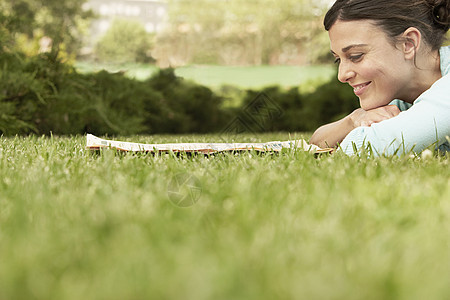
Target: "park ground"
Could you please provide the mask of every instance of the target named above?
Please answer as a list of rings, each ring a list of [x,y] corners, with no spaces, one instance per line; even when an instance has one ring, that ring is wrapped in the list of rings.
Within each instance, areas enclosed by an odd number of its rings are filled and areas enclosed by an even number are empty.
[[[28,137],[0,138],[0,299],[398,299],[450,299],[450,245],[449,158],[435,155],[382,158],[347,157],[338,153],[316,157],[308,153],[289,150],[277,155],[251,153],[205,156],[143,155],[119,154],[109,149],[96,154],[85,150],[85,137]],[[218,135],[188,135],[182,136],[157,135],[121,137],[115,139],[148,143],[221,141]],[[273,133],[239,136],[242,142],[263,142],[293,138],[309,138],[308,134]]]
[[[335,74],[334,67],[330,65],[290,66],[229,66],[207,65],[189,65],[191,66],[180,67],[175,69],[176,75],[209,87],[215,89],[225,86],[233,86],[239,88],[260,88],[268,86],[279,86],[285,88],[311,84],[315,85],[320,82],[324,82],[330,80]],[[156,66],[145,64],[105,64],[86,62],[77,62],[75,66],[77,70],[83,73],[88,73],[102,70],[106,70],[110,72],[124,72],[128,77],[140,80],[145,80],[159,70]]]

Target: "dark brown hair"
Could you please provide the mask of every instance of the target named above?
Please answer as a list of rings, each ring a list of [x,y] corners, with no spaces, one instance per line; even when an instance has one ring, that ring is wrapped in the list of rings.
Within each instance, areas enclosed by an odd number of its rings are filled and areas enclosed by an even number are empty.
[[[450,0],[337,0],[327,13],[324,20],[324,26],[327,31],[333,26],[336,21],[373,20],[376,25],[380,26],[393,41],[397,41],[399,36],[409,27],[415,27],[420,31],[426,43],[434,50],[439,49],[443,43],[450,24]]]

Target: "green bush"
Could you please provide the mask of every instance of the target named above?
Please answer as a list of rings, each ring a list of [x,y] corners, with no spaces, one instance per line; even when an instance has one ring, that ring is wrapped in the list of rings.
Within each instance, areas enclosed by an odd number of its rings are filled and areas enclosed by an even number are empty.
[[[98,60],[108,62],[113,61],[116,63],[137,62],[146,63],[154,61],[149,52],[152,46],[150,34],[146,32],[144,27],[140,22],[120,19],[116,19],[105,34],[97,43],[95,49],[95,53]]]
[[[243,97],[243,100],[232,100],[219,96],[210,89],[176,76],[173,69],[162,69],[146,81],[139,81],[127,78],[123,73],[109,73],[105,71],[88,74],[79,74],[71,67],[63,63],[53,54],[43,54],[29,58],[17,53],[0,53],[0,134],[8,135],[33,133],[40,134],[80,134],[88,132],[100,135],[106,134],[115,135],[170,133],[197,133],[220,132],[228,130],[228,125],[237,119],[244,124],[245,129],[252,132],[273,131],[311,131],[323,124],[337,119],[357,108],[357,99],[349,87],[333,80],[320,86],[313,93],[300,93],[299,89],[295,88],[285,91],[278,87],[269,87],[260,91],[251,90],[229,93],[237,97]],[[266,97],[259,103],[261,95]]]
[[[185,80],[176,76],[173,69],[164,69],[146,81],[153,89],[162,93],[164,103],[170,107],[171,111],[166,121],[165,132],[170,133],[198,133],[215,132],[221,129],[229,117],[229,113],[221,107],[224,99],[216,95],[208,88]]]
[[[112,74],[101,72],[96,74],[84,75],[79,74],[50,54],[44,54],[31,58],[21,57],[17,55],[2,55],[0,62],[2,66],[0,88],[3,92],[0,99],[0,106],[2,110],[0,118],[0,131],[5,135],[30,133],[47,134],[51,132],[58,134],[74,134],[89,131],[101,134],[108,133],[116,133],[127,134],[145,132],[145,128],[142,124],[144,119],[140,97],[135,97],[139,90],[140,83],[123,77],[119,74]]]
[[[223,122],[224,114],[221,109],[222,98],[216,95],[210,89],[176,77],[172,69],[162,70],[144,82],[127,78],[121,73],[112,74],[105,71],[84,75],[78,73],[72,68],[62,63],[52,55],[48,54],[27,58],[18,54],[1,54],[0,61],[0,134],[10,135],[35,133],[40,134],[74,134],[88,132],[96,134],[179,133],[217,131]]]
[[[279,87],[269,87],[259,91],[248,90],[244,101],[244,107],[251,105],[262,92],[269,99],[268,109],[275,113],[266,117],[259,118],[259,123],[253,130],[260,131],[312,131],[322,125],[339,119],[346,115],[358,107],[358,103],[357,98],[350,87],[339,82],[336,78],[333,79],[317,87],[316,91],[309,93],[301,94],[298,88],[292,88],[286,91],[283,90]],[[258,115],[254,116],[246,114],[243,116],[247,123],[258,122]],[[273,105],[279,112],[275,111]]]
[[[0,58],[0,132],[6,134],[11,134],[33,132],[38,132],[39,112],[47,104],[46,100],[52,96],[53,92],[51,86],[54,84],[45,79],[40,81],[40,75],[38,70],[30,69],[26,58],[18,53],[1,53]]]

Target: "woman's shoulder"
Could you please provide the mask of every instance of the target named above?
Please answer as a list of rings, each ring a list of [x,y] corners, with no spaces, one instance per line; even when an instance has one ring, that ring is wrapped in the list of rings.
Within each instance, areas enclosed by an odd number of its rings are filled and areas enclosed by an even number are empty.
[[[413,104],[397,99],[395,99],[388,104],[391,105],[396,105],[400,111],[405,111],[422,101],[422,100],[427,99],[427,102],[433,102],[433,105],[437,103],[446,103],[446,108],[450,103],[448,100],[448,96],[450,95],[450,72],[449,72],[433,84],[430,89],[426,91],[415,100]]]

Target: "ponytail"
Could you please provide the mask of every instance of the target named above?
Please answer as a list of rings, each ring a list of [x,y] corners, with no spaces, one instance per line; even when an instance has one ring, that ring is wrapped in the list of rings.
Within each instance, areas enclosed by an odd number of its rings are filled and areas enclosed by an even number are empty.
[[[446,32],[449,30],[450,24],[450,0],[435,0],[437,1],[432,1],[431,6],[432,5],[431,13],[433,21],[436,27],[442,29]]]

